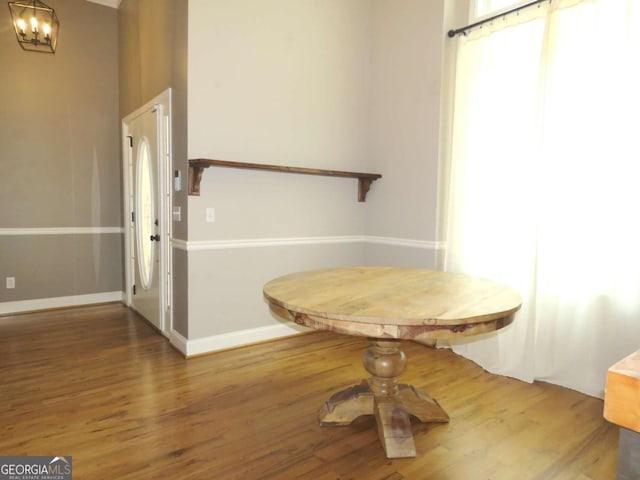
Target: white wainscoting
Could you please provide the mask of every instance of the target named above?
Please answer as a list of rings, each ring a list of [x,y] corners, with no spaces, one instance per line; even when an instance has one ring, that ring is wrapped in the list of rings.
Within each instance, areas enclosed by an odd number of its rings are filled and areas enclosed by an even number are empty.
[[[371,236],[356,236],[295,237],[281,238],[271,238],[185,241],[180,239],[172,239],[173,248],[189,252],[200,252],[216,250],[315,245],[360,243],[414,249],[420,249],[425,251],[436,252],[445,248],[444,242],[426,241],[402,238]],[[173,346],[187,357],[208,353],[298,334],[310,330],[292,323],[281,323],[236,331],[202,338],[187,339],[176,331],[170,331],[169,338]]]
[[[49,309],[118,301],[123,301],[123,292],[109,292],[90,294],[16,301],[0,302],[0,315]],[[29,236],[52,235],[74,235],[121,234],[125,231],[121,227],[29,227],[27,228],[0,228],[0,236]]]

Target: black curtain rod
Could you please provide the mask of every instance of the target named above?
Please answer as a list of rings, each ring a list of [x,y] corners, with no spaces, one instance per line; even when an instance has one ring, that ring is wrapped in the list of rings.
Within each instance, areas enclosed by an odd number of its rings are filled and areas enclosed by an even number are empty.
[[[552,1],[550,0],[535,0],[528,3],[512,9],[490,17],[469,25],[456,29],[449,30],[447,35],[450,39],[460,34],[466,34],[467,31],[471,29],[505,16],[512,13],[518,12],[529,7],[537,5],[546,1]]]

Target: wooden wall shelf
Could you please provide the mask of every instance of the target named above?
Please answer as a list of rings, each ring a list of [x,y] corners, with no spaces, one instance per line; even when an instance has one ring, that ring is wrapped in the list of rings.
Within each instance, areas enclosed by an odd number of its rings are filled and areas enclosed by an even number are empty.
[[[262,164],[208,159],[190,159],[189,164],[188,195],[200,195],[200,184],[204,169],[211,166],[244,169],[262,170],[278,172],[325,176],[354,178],[358,179],[358,201],[363,203],[366,199],[366,195],[370,188],[372,182],[383,176],[379,174],[364,173],[318,169]]]

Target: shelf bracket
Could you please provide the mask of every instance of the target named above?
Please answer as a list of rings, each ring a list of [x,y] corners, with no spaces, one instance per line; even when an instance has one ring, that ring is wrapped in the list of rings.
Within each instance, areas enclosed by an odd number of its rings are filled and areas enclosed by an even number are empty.
[[[358,180],[358,202],[366,202],[366,196],[369,190],[372,183],[375,179],[359,177]]]
[[[190,161],[188,172],[188,194],[193,195],[200,196],[200,185],[203,173],[205,168],[208,168],[209,165],[193,164]]]

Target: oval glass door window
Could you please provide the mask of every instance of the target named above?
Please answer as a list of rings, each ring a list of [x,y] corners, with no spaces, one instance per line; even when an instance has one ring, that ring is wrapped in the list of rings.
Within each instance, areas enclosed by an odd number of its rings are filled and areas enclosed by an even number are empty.
[[[135,224],[135,232],[138,252],[137,259],[140,277],[143,289],[148,289],[152,282],[153,275],[154,253],[154,242],[150,239],[154,233],[154,221],[155,215],[153,197],[153,173],[151,169],[151,165],[150,152],[146,138],[142,138],[139,145],[137,158],[136,179],[135,185],[136,191],[136,204],[137,216]]]

